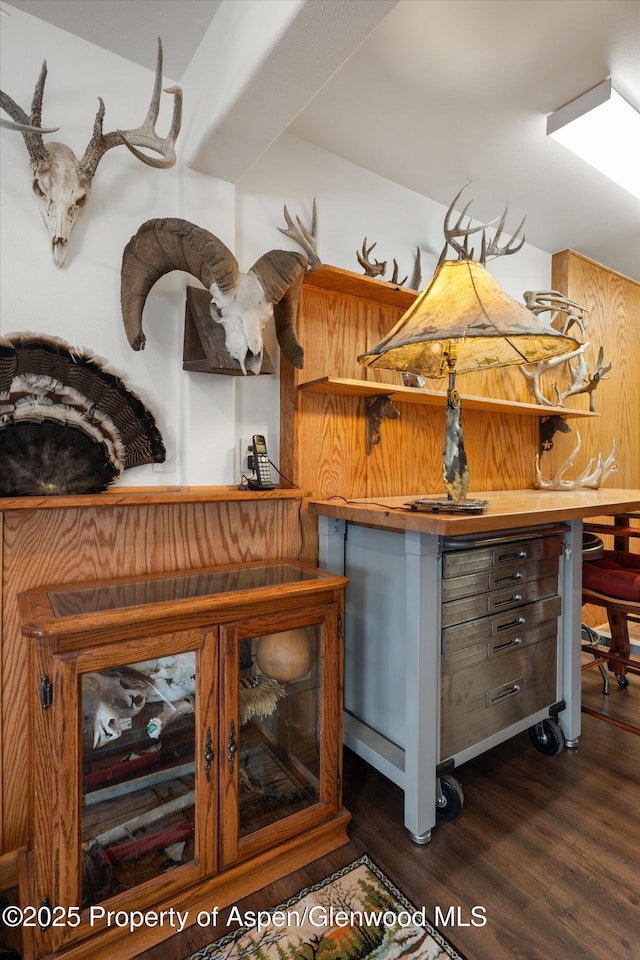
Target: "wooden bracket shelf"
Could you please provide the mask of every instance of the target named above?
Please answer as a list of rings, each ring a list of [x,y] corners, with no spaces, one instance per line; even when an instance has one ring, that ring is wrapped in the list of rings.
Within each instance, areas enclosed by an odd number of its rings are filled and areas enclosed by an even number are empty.
[[[299,384],[298,389],[310,392],[359,397],[387,396],[393,402],[422,404],[445,407],[447,397],[445,392],[403,386],[395,384],[344,378],[324,377]],[[599,413],[570,408],[545,406],[529,403],[460,394],[463,409],[527,416],[547,417],[552,416],[559,416],[563,418],[598,417]]]

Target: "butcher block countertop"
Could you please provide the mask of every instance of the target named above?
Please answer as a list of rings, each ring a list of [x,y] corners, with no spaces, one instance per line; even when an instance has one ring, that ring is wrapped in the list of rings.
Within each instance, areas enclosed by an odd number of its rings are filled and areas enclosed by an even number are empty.
[[[310,501],[309,508],[312,514],[332,517],[360,524],[400,531],[414,531],[445,536],[456,536],[489,532],[602,516],[621,514],[640,510],[640,489],[610,489],[561,491],[525,489],[469,493],[469,499],[486,499],[490,505],[480,514],[458,514],[418,512],[402,507],[408,502],[425,497],[434,497],[433,493],[415,494],[385,498],[347,500],[341,497]]]

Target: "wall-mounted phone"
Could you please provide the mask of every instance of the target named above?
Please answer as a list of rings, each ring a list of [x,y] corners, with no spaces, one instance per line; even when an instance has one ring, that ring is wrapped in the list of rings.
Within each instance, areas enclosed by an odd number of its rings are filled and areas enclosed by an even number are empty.
[[[270,464],[268,456],[265,438],[263,435],[253,435],[251,448],[253,459],[253,468],[256,476],[248,479],[247,483],[250,489],[259,490],[268,490],[273,489],[275,485],[271,477]]]

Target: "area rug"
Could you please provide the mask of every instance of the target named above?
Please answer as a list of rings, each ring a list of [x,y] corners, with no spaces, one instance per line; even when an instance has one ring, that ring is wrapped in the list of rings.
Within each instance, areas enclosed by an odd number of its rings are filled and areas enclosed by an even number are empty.
[[[241,913],[237,908],[232,908],[228,923],[242,921],[244,926],[192,954],[188,960],[348,960],[392,960],[409,957],[413,960],[465,960],[464,956],[426,919],[424,907],[419,909],[409,901],[371,860],[365,855],[314,886],[308,887],[289,900],[269,910]]]

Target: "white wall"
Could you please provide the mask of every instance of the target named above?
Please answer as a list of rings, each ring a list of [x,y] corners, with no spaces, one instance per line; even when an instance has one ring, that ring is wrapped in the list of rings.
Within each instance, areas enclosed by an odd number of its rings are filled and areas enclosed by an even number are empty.
[[[122,249],[141,223],[152,217],[181,216],[213,232],[233,250],[243,271],[268,249],[296,247],[277,230],[284,225],[283,205],[309,225],[313,198],[317,197],[319,216],[318,249],[322,261],[360,273],[355,254],[366,235],[377,259],[398,259],[402,275],[412,273],[415,249],[421,247],[423,285],[430,279],[441,248],[445,207],[289,135],[282,136],[236,185],[186,169],[177,143],[178,163],[172,170],[156,170],[140,164],[124,148],[111,150],[101,161],[87,205],[73,233],[67,262],[61,270],[53,264],[48,237],[32,192],[28,158],[21,135],[3,130],[0,137],[0,241],[1,271],[0,334],[28,330],[61,337],[104,358],[153,409],[170,456],[164,470],[146,466],[126,471],[120,482],[134,485],[234,483],[237,440],[264,431],[269,438],[271,458],[278,463],[278,377],[228,377],[183,372],[182,355],[185,275],[174,273],[160,280],[150,293],[144,315],[147,349],[137,354],[128,346],[120,314],[119,293]],[[49,73],[44,97],[43,124],[61,127],[57,137],[81,155],[89,139],[99,95],[106,103],[105,130],[138,126],[146,112],[153,83],[153,73],[10,7],[11,16],[2,18],[0,87],[28,111],[42,60],[47,59]],[[550,281],[550,256],[528,245],[518,255],[495,262],[490,268],[511,295],[520,299],[525,288],[547,289]],[[159,130],[164,134],[172,108],[168,102],[160,115]],[[274,360],[278,360],[273,330],[264,338]],[[190,124],[189,84],[185,85],[185,125]],[[525,214],[514,207],[513,226]]]

